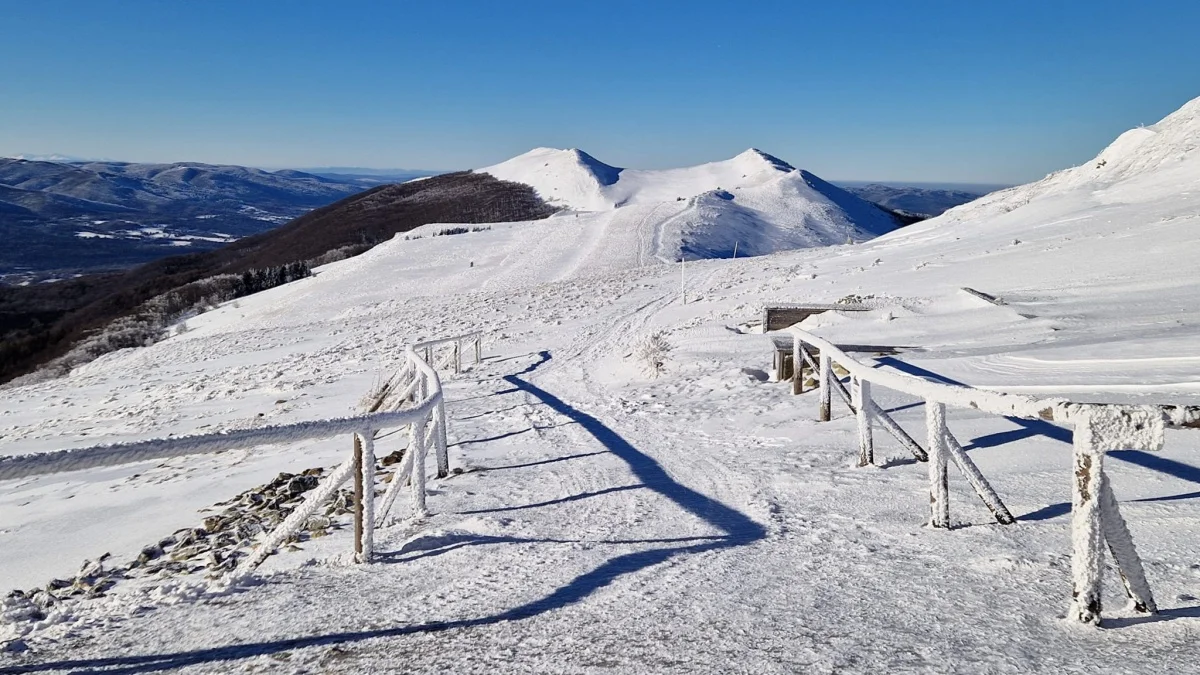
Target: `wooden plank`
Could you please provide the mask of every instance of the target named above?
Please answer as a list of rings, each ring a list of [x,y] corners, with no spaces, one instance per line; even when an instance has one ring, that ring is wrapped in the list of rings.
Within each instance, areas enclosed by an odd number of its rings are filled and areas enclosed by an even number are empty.
[[[1100,499],[1101,519],[1104,536],[1117,567],[1128,597],[1130,598],[1136,611],[1147,613],[1157,613],[1157,607],[1145,575],[1144,569],[1127,526],[1120,513],[1118,503],[1106,475],[1100,487]]]
[[[967,287],[961,287],[961,290],[973,296],[991,304],[999,306],[1005,306],[1006,304],[1001,298]]]
[[[958,469],[973,487],[978,495],[1000,524],[1015,524],[1015,519],[957,440],[947,428],[945,438],[950,457]]]
[[[924,449],[897,423],[872,400],[868,405],[874,420],[912,453],[917,460],[923,462],[928,461],[928,456]]]

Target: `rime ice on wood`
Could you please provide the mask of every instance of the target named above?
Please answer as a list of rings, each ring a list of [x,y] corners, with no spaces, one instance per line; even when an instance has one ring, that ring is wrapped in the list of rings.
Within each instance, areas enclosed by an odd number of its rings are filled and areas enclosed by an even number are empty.
[[[831,398],[832,380],[834,376],[832,372],[832,362],[830,358],[827,354],[823,353],[820,356],[820,364],[818,369],[820,389],[819,393],[820,399],[819,420],[823,422],[830,421],[831,417]]]
[[[867,403],[870,399],[870,382],[856,377],[852,377],[851,384],[851,396],[856,415],[860,449],[858,466],[867,466],[874,463],[874,448],[871,425],[870,413]]]
[[[373,533],[375,524],[374,504],[375,490],[374,478],[376,464],[373,433],[369,432],[357,435],[357,442],[360,447],[360,457],[361,481],[363,489],[361,499],[361,508],[356,510],[356,514],[361,512],[361,544],[358,548],[357,562],[364,563],[372,562],[374,543]]]
[[[960,472],[968,481],[993,515],[1000,524],[1011,524],[1016,521],[1003,502],[947,427],[944,438],[949,456]]]
[[[947,463],[948,455],[946,443],[945,404],[926,401],[926,412],[927,434],[929,449],[929,482],[931,517],[929,524],[935,528],[948,528],[950,524]]]

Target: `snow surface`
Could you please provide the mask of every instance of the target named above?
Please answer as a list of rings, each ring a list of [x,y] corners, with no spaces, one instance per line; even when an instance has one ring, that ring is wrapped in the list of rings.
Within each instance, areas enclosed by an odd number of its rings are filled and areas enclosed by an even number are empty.
[[[667,260],[732,257],[735,252],[746,257],[786,250],[861,241],[895,229],[897,222],[883,210],[809,173],[753,148],[731,159],[685,168],[653,171],[615,168],[577,149],[538,148],[500,164],[479,170],[501,179],[531,185],[545,201],[578,212],[596,212],[600,215],[571,214],[585,218],[585,227],[617,234],[631,229],[653,230],[654,236],[639,247],[649,256]],[[604,242],[604,249],[615,250],[628,247],[625,242]]]
[[[184,578],[75,604],[24,637],[29,653],[0,656],[0,667],[121,672],[817,672],[1194,672],[1200,598],[1200,432],[1167,430],[1162,452],[1112,451],[1104,461],[1163,614],[1150,618],[1127,612],[1115,572],[1106,571],[1104,631],[1063,622],[1070,588],[1070,437],[1062,428],[949,409],[948,425],[1019,522],[998,526],[955,471],[950,474],[951,531],[928,529],[927,474],[903,449],[877,433],[877,467],[856,468],[855,420],[835,399],[833,422],[816,424],[817,395],[766,382],[771,342],[750,327],[766,302],[830,302],[855,293],[872,311],[812,316],[803,327],[834,341],[917,347],[878,366],[1004,390],[1090,401],[1200,404],[1200,266],[1195,264],[1200,213],[1200,158],[1194,101],[1133,143],[1122,140],[1099,171],[1092,162],[862,244],[687,263],[680,302],[680,267],[656,264],[665,225],[685,231],[690,202],[646,202],[451,236],[401,237],[300,280],[188,320],[187,331],[151,347],[110,354],[60,380],[4,390],[0,418],[5,455],[351,414],[378,374],[398,366],[407,342],[485,330],[485,363],[446,383],[451,465],[464,472],[430,484],[429,516],[376,531],[377,564],[359,567],[339,562],[348,545],[345,529],[268,560],[257,582],[205,594]],[[0,483],[0,576],[8,586],[37,586],[106,551],[128,560],[146,543],[201,520],[201,510],[283,472],[339,464],[348,450],[345,438]],[[876,385],[872,394],[919,441],[926,416],[921,403]],[[648,378],[638,346],[658,333],[670,344],[661,377]],[[1004,299],[996,306],[960,290],[964,285]],[[400,447],[400,435],[378,441],[380,457]]]

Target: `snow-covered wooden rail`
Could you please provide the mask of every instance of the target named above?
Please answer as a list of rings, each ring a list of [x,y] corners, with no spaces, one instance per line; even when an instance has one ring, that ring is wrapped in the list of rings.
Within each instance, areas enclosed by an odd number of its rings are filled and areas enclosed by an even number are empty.
[[[947,464],[952,460],[1000,523],[1011,523],[1015,520],[946,426],[946,406],[977,410],[1002,416],[1061,423],[1073,428],[1074,466],[1072,485],[1072,564],[1073,592],[1067,617],[1078,622],[1099,623],[1101,614],[1101,584],[1105,545],[1113,556],[1127,594],[1138,611],[1155,613],[1157,609],[1143,567],[1103,467],[1104,452],[1115,450],[1161,450],[1165,427],[1200,428],[1200,408],[1179,406],[1090,404],[1076,403],[1060,398],[1042,399],[937,382],[877,368],[854,359],[832,343],[809,332],[792,327],[795,379],[803,378],[802,365],[807,363],[819,380],[819,420],[830,420],[832,392],[836,391],[857,416],[860,445],[859,465],[874,463],[873,426],[878,425],[896,437],[920,459],[928,455],[931,512],[929,524],[937,529],[950,527]],[[872,384],[923,398],[926,412],[927,454],[871,399]],[[849,393],[833,371],[835,362],[851,376]]]
[[[412,511],[416,515],[425,514],[426,453],[431,446],[436,449],[437,477],[445,477],[449,473],[446,435],[446,419],[442,383],[431,360],[436,346],[454,344],[453,359],[444,365],[461,372],[463,345],[473,345],[475,364],[481,359],[481,334],[474,334],[419,343],[406,348],[403,366],[374,394],[368,413],[355,416],[206,434],[170,437],[0,458],[0,481],[262,446],[325,439],[347,435],[353,436],[353,449],[349,457],[314,488],[300,505],[237,567],[240,574],[254,569],[276,549],[297,534],[346,481],[353,479],[355,488],[354,561],[367,563],[373,556],[373,529],[384,522],[403,486],[411,486]],[[380,430],[405,427],[409,428],[409,444],[399,469],[394,474],[383,496],[382,508],[375,510],[375,460],[374,439]]]

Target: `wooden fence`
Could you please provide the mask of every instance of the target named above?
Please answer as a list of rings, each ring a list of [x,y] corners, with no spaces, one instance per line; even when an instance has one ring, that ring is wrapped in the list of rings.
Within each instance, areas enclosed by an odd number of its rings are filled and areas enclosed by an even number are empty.
[[[1164,442],[1164,428],[1200,428],[1200,408],[1168,405],[1118,405],[1074,403],[1061,398],[1043,399],[945,384],[895,372],[881,370],[855,360],[832,343],[809,332],[792,327],[794,376],[802,381],[804,366],[811,368],[819,382],[819,420],[830,420],[832,395],[835,391],[856,415],[859,434],[859,465],[874,463],[873,428],[877,426],[892,434],[920,460],[929,463],[930,525],[936,528],[949,528],[948,464],[952,462],[962,473],[1000,524],[1014,523],[1012,516],[946,425],[946,406],[977,410],[1001,416],[1055,422],[1073,428],[1072,533],[1072,567],[1073,589],[1067,617],[1082,623],[1099,623],[1101,614],[1101,584],[1105,545],[1113,556],[1127,594],[1138,611],[1155,613],[1157,609],[1143,567],[1103,467],[1104,453],[1114,450],[1159,450]],[[875,403],[871,393],[873,384],[919,397],[925,401],[927,452]],[[849,392],[834,373],[835,363],[850,375]]]
[[[198,435],[158,438],[139,442],[111,444],[51,452],[0,458],[0,480],[5,480],[231,450],[352,435],[354,445],[349,457],[307,494],[305,499],[239,566],[234,574],[250,572],[304,526],[347,480],[354,480],[354,561],[369,562],[373,555],[373,529],[383,523],[403,487],[410,486],[412,512],[418,516],[426,512],[426,465],[428,448],[435,447],[438,478],[448,475],[445,405],[442,384],[432,360],[439,346],[452,345],[451,359],[441,365],[461,372],[463,346],[473,346],[475,363],[481,359],[481,334],[475,333],[463,336],[419,343],[406,348],[404,364],[376,394],[368,413],[355,416]],[[409,444],[403,460],[384,493],[382,507],[375,511],[375,458],[374,439],[380,430],[408,427]]]

